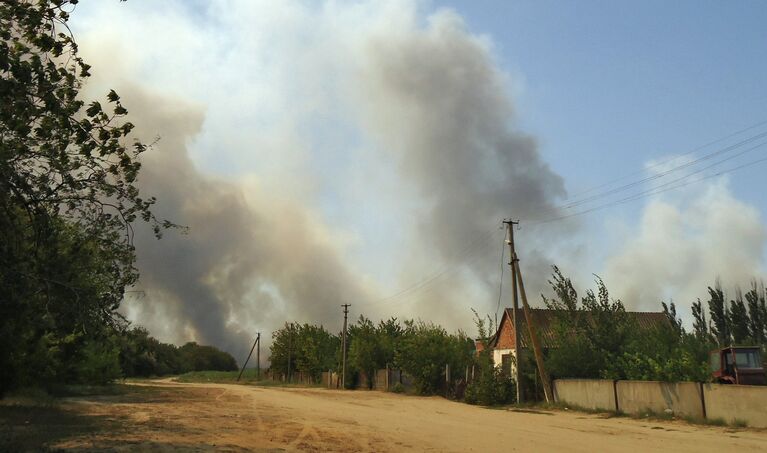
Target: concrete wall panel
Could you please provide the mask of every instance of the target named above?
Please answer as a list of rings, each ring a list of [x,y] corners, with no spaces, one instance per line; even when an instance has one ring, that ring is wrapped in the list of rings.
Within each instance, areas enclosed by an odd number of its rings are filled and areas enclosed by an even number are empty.
[[[616,386],[619,410],[633,414],[648,410],[660,413],[670,410],[676,415],[684,416],[703,417],[704,415],[700,384],[692,382],[681,382],[675,383],[651,381],[617,381]]]
[[[767,427],[767,386],[724,385],[720,384],[704,384],[704,392],[707,415],[709,419],[721,418],[730,423],[737,419],[747,422],[748,426],[763,428]]]
[[[584,408],[599,410],[615,410],[615,394],[612,380],[572,379],[555,380],[554,385],[555,401],[572,404]]]

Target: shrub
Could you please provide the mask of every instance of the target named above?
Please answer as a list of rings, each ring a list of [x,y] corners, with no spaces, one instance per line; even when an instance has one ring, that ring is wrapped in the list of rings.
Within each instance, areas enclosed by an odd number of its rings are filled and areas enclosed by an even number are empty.
[[[76,373],[77,377],[76,379],[79,383],[104,385],[122,376],[119,359],[119,351],[115,345],[110,342],[101,343],[94,341],[89,341],[83,345],[81,352],[81,359],[77,367]]]
[[[483,370],[478,379],[468,385],[465,392],[465,402],[471,404],[475,404],[487,406],[507,404],[515,402],[516,392],[516,385],[512,378],[506,375],[499,369],[492,367],[493,368]]]

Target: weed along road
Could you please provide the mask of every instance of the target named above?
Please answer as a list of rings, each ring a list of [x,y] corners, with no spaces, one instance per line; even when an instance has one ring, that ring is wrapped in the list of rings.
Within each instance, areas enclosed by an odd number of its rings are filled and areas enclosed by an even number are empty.
[[[418,397],[371,391],[341,391],[311,388],[288,388],[222,384],[182,384],[165,380],[132,385],[122,395],[67,398],[56,408],[57,416],[46,410],[43,423],[32,414],[21,415],[22,431],[15,431],[19,448],[33,449],[43,446],[54,449],[125,451],[339,451],[343,452],[430,451],[482,452],[501,451],[570,451],[579,452],[640,451],[689,452],[714,451],[766,451],[767,431],[690,425],[683,422],[641,420],[565,411],[490,409],[449,401],[439,397]]]

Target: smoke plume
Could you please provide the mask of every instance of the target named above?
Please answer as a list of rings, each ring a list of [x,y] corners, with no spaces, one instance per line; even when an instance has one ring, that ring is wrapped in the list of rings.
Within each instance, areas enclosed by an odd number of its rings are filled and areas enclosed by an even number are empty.
[[[127,303],[138,324],[147,325],[154,331],[170,331],[180,339],[191,338],[241,354],[245,351],[256,328],[276,327],[288,320],[323,323],[335,321],[338,305],[345,300],[365,300],[364,279],[351,271],[339,256],[339,246],[310,208],[259,186],[258,181],[230,182],[201,174],[189,159],[186,143],[199,132],[203,116],[199,108],[177,99],[170,99],[139,89],[122,89],[125,104],[134,106],[131,113],[137,118],[137,129],[156,132],[160,137],[153,150],[145,155],[140,182],[141,190],[160,195],[155,211],[159,215],[189,227],[188,236],[169,231],[161,241],[156,241],[146,228],[136,238],[141,276],[139,287],[145,291],[146,297]]]
[[[606,263],[605,280],[612,293],[623,300],[630,308],[647,311],[659,311],[661,300],[676,302],[682,314],[688,315],[690,304],[698,298],[705,300],[707,286],[713,286],[718,278],[731,291],[736,286],[748,288],[752,279],[757,278],[762,270],[764,249],[767,233],[756,208],[734,198],[729,189],[727,179],[723,178],[703,188],[702,192],[675,194],[649,202],[643,211],[640,223],[636,228],[628,228],[621,247]]]
[[[469,33],[460,17],[448,10],[429,16],[426,26],[418,27],[413,20],[406,27],[373,29],[356,50],[359,67],[356,98],[364,129],[387,158],[393,160],[402,181],[418,198],[409,247],[426,260],[406,263],[403,274],[423,273],[429,262],[446,263],[459,269],[438,283],[438,294],[425,296],[418,303],[436,313],[445,308],[462,316],[467,304],[482,307],[497,294],[499,239],[504,233],[494,234],[503,218],[529,219],[544,211],[556,215],[555,202],[565,195],[563,180],[541,159],[535,139],[514,129],[514,106],[508,93],[507,76],[499,70],[487,41]],[[552,263],[536,246],[553,237],[544,229],[539,229],[536,237],[521,237],[519,241],[527,285],[532,301],[536,299]],[[481,283],[474,292],[460,293],[455,287],[471,287],[472,283]]]

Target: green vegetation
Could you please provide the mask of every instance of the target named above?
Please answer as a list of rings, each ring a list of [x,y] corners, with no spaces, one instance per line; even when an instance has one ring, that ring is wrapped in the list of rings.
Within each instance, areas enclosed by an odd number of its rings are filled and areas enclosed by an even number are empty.
[[[509,406],[509,410],[520,410],[516,408],[534,408],[544,410],[555,410],[574,411],[591,414],[598,414],[603,418],[624,417],[636,419],[659,421],[663,421],[680,420],[693,425],[699,425],[740,428],[746,428],[749,424],[741,419],[734,419],[729,424],[724,418],[707,418],[691,416],[678,416],[672,413],[663,412],[659,412],[649,409],[644,410],[634,414],[629,414],[619,411],[587,408],[573,404],[561,402],[545,403],[547,402],[533,402],[520,405],[515,405]]]
[[[483,319],[475,312],[475,322],[483,348],[474,358],[475,368],[475,380],[467,385],[464,398],[467,403],[487,406],[507,404],[516,401],[516,385],[511,376],[505,374],[501,368],[493,365],[492,350],[488,348],[488,343],[495,330],[494,324],[490,317]]]
[[[241,379],[236,381],[240,371],[194,371],[183,374],[175,378],[176,381],[187,383],[225,383],[229,384],[236,383],[268,387],[321,387],[321,384],[291,383],[286,381],[274,380],[270,378],[262,371],[261,376],[258,377],[255,369],[248,369],[243,372]]]
[[[661,325],[640,328],[635,318],[627,314],[622,301],[611,298],[604,282],[597,277],[597,291],[589,290],[580,300],[569,278],[565,277],[556,266],[550,283],[555,295],[551,298],[543,298],[547,307],[556,310],[558,314],[553,329],[558,347],[547,352],[546,366],[553,378],[593,378],[674,381],[705,381],[709,379],[708,352],[720,345],[756,344],[764,347],[767,334],[765,299],[765,289],[754,284],[745,296],[737,290],[735,299],[727,303],[725,295],[720,286],[709,288],[709,325],[700,299],[691,305],[694,319],[692,332],[686,331],[677,315],[674,303],[661,303],[668,322]]]
[[[349,326],[347,336],[349,346],[347,370],[349,385],[358,382],[363,372],[368,378],[368,385],[372,385],[375,370],[387,367],[401,369],[412,377],[416,391],[420,394],[432,394],[442,391],[445,385],[445,365],[449,365],[452,370],[459,370],[459,376],[471,362],[474,350],[473,342],[461,331],[451,335],[442,327],[421,321],[406,320],[401,324],[394,318],[374,324],[362,315],[357,322]],[[341,372],[341,346],[340,335],[329,334],[323,327],[306,324],[287,323],[284,327],[274,332],[271,350],[271,371],[276,374],[288,375],[295,372],[304,372],[319,381],[321,372],[329,370]]]
[[[211,346],[202,346],[191,341],[180,347],[171,344],[163,343],[150,336],[145,329],[139,327],[125,330],[119,334],[115,334],[115,340],[119,346],[119,352],[120,377],[145,377],[187,373],[191,371],[211,370],[216,371],[230,371],[238,369],[236,361],[231,355]]]
[[[748,422],[745,420],[736,418],[732,420],[731,426],[738,428],[744,428],[748,427]]]
[[[274,332],[272,336],[273,341],[270,347],[271,357],[271,369],[278,373],[283,373],[287,376],[297,371],[306,373],[318,382],[322,372],[331,369],[337,369],[337,365],[340,361],[340,341],[338,336],[331,334],[322,326],[317,326],[308,324],[286,323],[284,327]]]
[[[156,341],[140,329],[130,329],[117,311],[126,289],[137,281],[133,236],[137,222],[151,229],[159,239],[164,229],[177,226],[155,217],[150,209],[156,200],[139,193],[136,183],[141,166],[139,158],[149,147],[129,137],[134,125],[124,119],[128,113],[116,92],[109,91],[103,100],[84,101],[79,91],[90,75],[90,66],[80,58],[66,22],[77,0],[39,0],[0,3],[0,236],[0,293],[3,299],[0,310],[0,396],[21,385],[49,387],[63,383],[104,384],[122,376],[150,376],[205,368],[230,369],[235,366],[233,358],[213,348],[189,344],[179,348]]]

